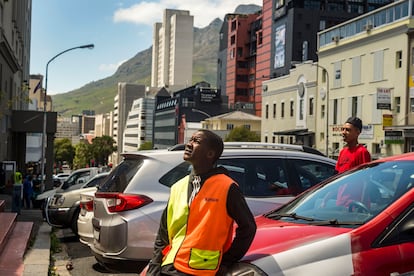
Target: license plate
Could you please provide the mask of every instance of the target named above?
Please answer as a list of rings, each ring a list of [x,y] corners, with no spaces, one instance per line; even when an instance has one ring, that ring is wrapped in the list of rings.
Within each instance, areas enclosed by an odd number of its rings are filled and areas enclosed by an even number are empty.
[[[95,240],[99,241],[100,233],[99,231],[98,233],[98,231],[94,229],[93,231],[93,235]]]

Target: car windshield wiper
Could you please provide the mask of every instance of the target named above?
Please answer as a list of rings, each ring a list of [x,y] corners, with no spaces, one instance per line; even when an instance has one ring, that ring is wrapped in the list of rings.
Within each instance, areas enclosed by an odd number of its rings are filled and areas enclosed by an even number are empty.
[[[361,225],[365,224],[363,222],[351,221],[339,221],[336,219],[330,219],[332,220],[327,220],[315,221],[311,224],[313,225],[322,226],[326,225],[343,226],[350,226]]]
[[[297,214],[293,212],[294,213],[273,213],[266,215],[267,218],[271,218],[276,219],[284,217],[292,218],[296,220],[314,221],[316,221],[312,218],[298,215]]]

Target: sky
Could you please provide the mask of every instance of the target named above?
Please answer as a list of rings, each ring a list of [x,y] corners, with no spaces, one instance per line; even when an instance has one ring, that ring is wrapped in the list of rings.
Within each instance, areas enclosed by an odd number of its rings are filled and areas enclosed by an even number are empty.
[[[239,4],[254,4],[262,6],[263,0],[163,0],[156,1],[118,0],[32,0],[32,9],[30,74],[40,74],[46,77],[46,66],[49,61],[48,72],[47,91],[48,95],[68,92],[81,87],[85,84],[111,76],[122,63],[130,59],[138,53],[151,47],[154,23],[161,22],[164,10],[169,9],[188,10],[194,18],[194,26],[200,28],[205,27],[216,18],[223,20],[225,14],[233,12]],[[94,49],[79,49],[71,50],[51,60],[55,56],[67,49],[93,43]]]

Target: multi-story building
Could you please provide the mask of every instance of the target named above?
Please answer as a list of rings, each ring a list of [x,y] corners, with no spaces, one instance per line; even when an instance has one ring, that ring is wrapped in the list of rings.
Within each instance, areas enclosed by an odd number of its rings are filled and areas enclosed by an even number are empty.
[[[413,0],[406,0],[393,3],[323,31],[318,34],[319,47],[318,51],[320,68],[324,68],[329,76],[329,88],[326,94],[325,101],[319,101],[317,109],[322,111],[323,105],[328,111],[328,122],[325,118],[318,123],[319,130],[326,123],[328,130],[329,147],[338,151],[342,146],[342,140],[340,134],[340,127],[349,116],[356,115],[362,119],[364,126],[360,139],[374,157],[384,155],[391,155],[414,150],[414,83],[412,79],[414,72],[414,33],[411,27],[414,23]],[[321,140],[316,143],[324,142]]]
[[[5,160],[14,160],[19,168],[24,168],[26,155],[25,148],[21,146],[26,144],[26,134],[25,130],[12,124],[21,121],[17,118],[12,119],[14,116],[25,115],[18,112],[28,110],[29,90],[28,92],[29,82],[31,25],[31,15],[32,1],[28,0],[20,1],[0,1],[1,13],[0,27],[1,31],[0,50],[0,66],[1,70],[0,85],[0,161]]]
[[[99,114],[95,115],[95,135],[96,137],[109,136],[113,136],[112,131],[113,133],[113,125],[112,127],[113,121],[113,113],[112,111],[104,114]]]
[[[164,87],[168,87],[170,91],[175,91],[192,85],[193,43],[193,16],[189,15],[189,11],[167,9],[164,10],[163,23],[154,23],[153,38],[152,61],[151,82],[151,86],[159,88]]]
[[[146,96],[146,89],[145,85],[132,84],[126,83],[118,83],[118,92],[114,99],[114,105],[113,128],[113,137],[116,143],[118,151],[114,153],[112,157],[112,161],[114,165],[118,164],[120,160],[120,155],[123,151],[123,134],[128,115],[128,113],[131,109],[134,99],[142,98]]]
[[[155,100],[154,98],[140,98],[133,101],[132,107],[128,115],[123,135],[123,152],[137,151],[143,143],[148,142],[152,143],[153,125],[153,119]]]
[[[199,122],[206,118],[228,112],[227,98],[221,95],[218,89],[210,87],[210,83],[201,82],[187,88],[175,92],[172,97],[156,97],[153,134],[153,146],[156,148],[167,148],[179,143],[183,143],[185,138],[186,128],[189,122]]]

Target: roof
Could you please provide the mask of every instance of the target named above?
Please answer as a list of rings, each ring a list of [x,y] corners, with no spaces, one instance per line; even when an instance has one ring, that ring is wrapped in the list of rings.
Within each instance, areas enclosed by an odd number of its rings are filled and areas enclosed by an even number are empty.
[[[232,112],[226,113],[211,117],[206,119],[207,120],[218,119],[237,120],[244,121],[248,120],[253,121],[261,121],[261,117],[256,116],[245,112],[239,111],[234,111]]]

